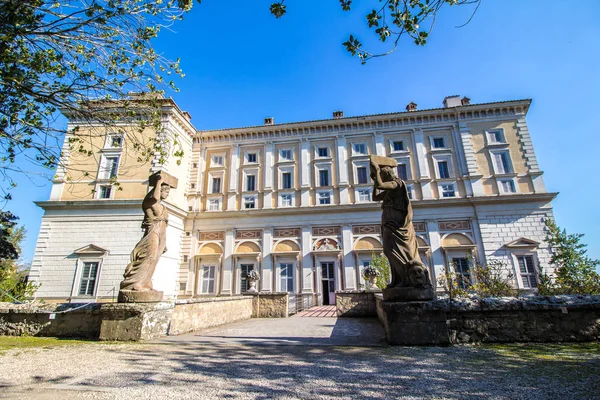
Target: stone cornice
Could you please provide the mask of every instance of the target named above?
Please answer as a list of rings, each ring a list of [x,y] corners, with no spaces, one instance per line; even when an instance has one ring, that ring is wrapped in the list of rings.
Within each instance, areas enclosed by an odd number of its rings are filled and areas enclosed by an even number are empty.
[[[531,103],[530,99],[478,104],[449,108],[439,108],[416,111],[380,114],[334,119],[318,120],[262,126],[258,126],[206,131],[199,131],[197,135],[204,144],[235,141],[254,140],[266,140],[280,138],[315,136],[332,133],[341,134],[369,131],[375,132],[390,129],[408,129],[423,128],[443,124],[450,125],[471,120],[495,118],[521,118],[525,116]]]
[[[34,203],[45,211],[50,210],[81,210],[85,209],[89,210],[96,209],[139,209],[141,213],[141,206],[143,199],[133,199],[131,200],[86,200],[64,201],[38,201]],[[188,213],[180,208],[165,201],[163,203],[172,215],[176,215],[185,219]]]

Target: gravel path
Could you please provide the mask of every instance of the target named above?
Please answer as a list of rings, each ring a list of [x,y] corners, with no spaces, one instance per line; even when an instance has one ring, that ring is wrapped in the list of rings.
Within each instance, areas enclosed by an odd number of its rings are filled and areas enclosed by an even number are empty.
[[[593,350],[582,350],[576,346],[542,346],[474,347],[470,346],[413,348],[403,347],[341,347],[264,345],[260,346],[220,343],[148,343],[144,344],[91,344],[35,349],[13,349],[0,354],[0,398],[37,399],[291,399],[299,398],[322,399],[419,399],[600,399],[600,354]]]

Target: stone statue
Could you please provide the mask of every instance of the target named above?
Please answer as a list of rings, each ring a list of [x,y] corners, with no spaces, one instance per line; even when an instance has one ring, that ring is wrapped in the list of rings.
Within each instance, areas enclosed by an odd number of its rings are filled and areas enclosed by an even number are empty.
[[[150,175],[149,182],[152,188],[145,197],[142,203],[144,218],[142,225],[144,232],[142,239],[137,243],[131,254],[131,261],[127,266],[123,276],[125,280],[121,281],[118,302],[152,302],[161,301],[163,293],[152,288],[152,278],[158,262],[161,256],[166,250],[166,230],[168,222],[168,212],[166,207],[161,203],[169,194],[171,187],[177,188],[177,179],[163,172]]]
[[[383,250],[390,263],[392,281],[383,292],[384,300],[404,301],[433,299],[433,290],[427,269],[421,261],[418,252],[418,246],[412,220],[412,209],[406,185],[402,180],[395,175],[394,169],[397,165],[396,161],[391,158],[371,155],[370,160],[371,177],[374,182],[373,201],[382,201],[382,232]]]

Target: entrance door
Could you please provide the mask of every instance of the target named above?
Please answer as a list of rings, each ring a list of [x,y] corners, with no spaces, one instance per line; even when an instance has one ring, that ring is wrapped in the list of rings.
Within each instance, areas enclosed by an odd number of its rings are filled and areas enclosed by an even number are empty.
[[[322,278],[323,305],[335,305],[335,291],[334,268],[334,262],[321,262]]]

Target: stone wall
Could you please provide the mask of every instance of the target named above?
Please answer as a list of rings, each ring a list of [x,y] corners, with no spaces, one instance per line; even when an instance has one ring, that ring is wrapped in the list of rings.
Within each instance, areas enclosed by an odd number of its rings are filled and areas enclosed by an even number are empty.
[[[337,317],[375,317],[377,314],[376,309],[375,292],[357,291],[336,291],[336,301]]]
[[[223,324],[249,319],[253,316],[253,303],[251,298],[243,296],[236,296],[234,297],[225,297],[201,298],[182,300],[177,300],[175,307],[171,316],[171,324],[167,335],[177,335]]]
[[[287,318],[289,315],[289,294],[285,291],[280,293],[245,293],[245,295],[252,298],[252,318]]]
[[[396,345],[418,345],[472,343],[517,342],[533,342],[596,341],[600,339],[600,296],[564,296],[544,297],[540,296],[518,299],[513,298],[489,299],[469,299],[457,301],[441,300],[426,302],[384,302],[380,295],[376,295],[378,316],[385,330],[388,343]]]

